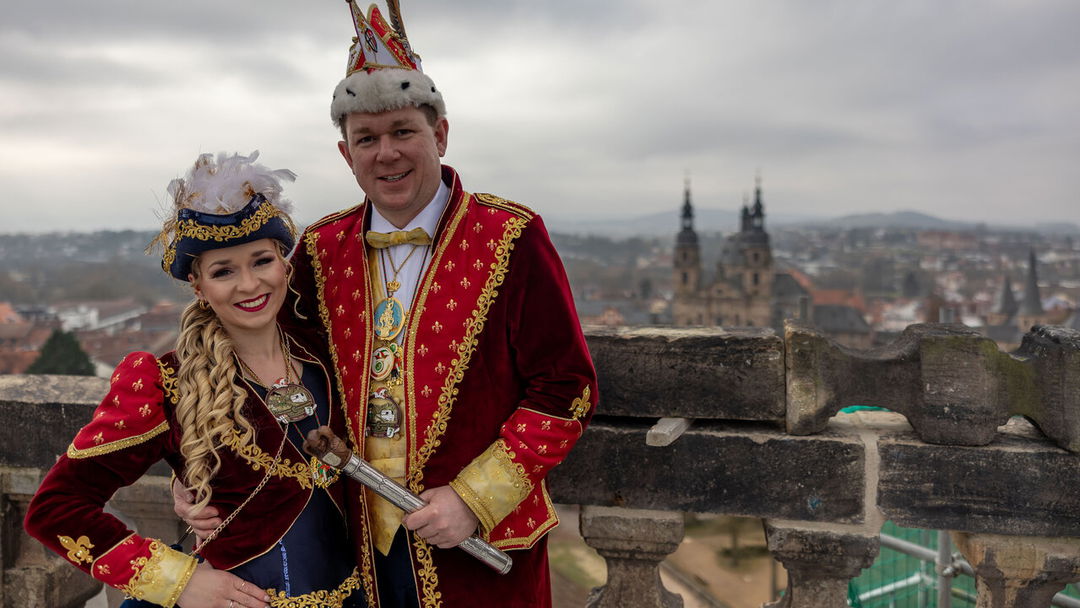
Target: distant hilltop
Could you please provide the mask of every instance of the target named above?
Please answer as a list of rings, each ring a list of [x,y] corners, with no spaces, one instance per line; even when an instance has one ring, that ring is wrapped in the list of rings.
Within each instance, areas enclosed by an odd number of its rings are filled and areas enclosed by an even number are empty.
[[[1069,222],[1043,222],[1026,225],[1014,225],[945,219],[915,211],[898,211],[889,213],[866,213],[833,217],[811,214],[787,214],[780,212],[769,212],[768,228],[885,228],[923,230],[967,231],[979,229],[1006,232],[1031,232],[1045,234],[1080,235],[1080,225]],[[157,233],[153,231],[109,231],[20,234],[0,233],[0,260],[8,256],[31,258],[70,258],[74,252],[92,251],[95,257],[105,250],[126,258],[143,257],[142,249]],[[551,232],[572,235],[595,235],[618,239],[636,236],[669,238],[679,230],[679,213],[677,207],[669,210],[625,217],[603,217],[583,218],[550,213],[544,213],[545,224]],[[739,210],[695,207],[695,226],[699,233],[729,233],[738,230]]]
[[[889,213],[870,213],[831,217],[809,214],[788,214],[771,212],[768,221],[770,227],[828,227],[842,229],[869,228],[891,228],[921,230],[969,231],[982,227],[988,230],[1013,232],[1017,231],[1050,234],[1080,234],[1080,225],[1067,222],[1046,222],[1027,225],[993,224],[945,219],[915,211],[897,211]],[[674,207],[669,211],[657,212],[629,217],[581,219],[545,214],[545,222],[552,232],[571,234],[593,234],[617,238],[634,236],[669,237],[678,231],[679,218],[678,209]],[[728,233],[738,229],[739,210],[733,210],[696,207],[694,222],[698,233],[721,232]]]

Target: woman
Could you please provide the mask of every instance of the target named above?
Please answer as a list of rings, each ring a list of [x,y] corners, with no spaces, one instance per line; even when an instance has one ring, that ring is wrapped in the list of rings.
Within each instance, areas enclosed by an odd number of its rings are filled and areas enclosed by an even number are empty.
[[[341,487],[333,473],[300,450],[305,433],[322,424],[346,432],[328,375],[317,346],[277,324],[291,269],[285,258],[295,242],[295,229],[288,215],[292,205],[281,197],[281,180],[296,177],[287,170],[272,171],[255,163],[257,152],[248,157],[201,155],[188,175],[169,184],[175,208],[156,242],[166,244],[161,266],[174,277],[190,282],[196,298],[183,312],[176,350],[159,358],[141,351],[127,356],[116,369],[108,395],[42,483],[27,512],[26,529],[34,537],[94,577],[136,598],[166,607],[359,606],[362,595],[347,537]],[[225,519],[194,551],[206,561],[169,548],[166,541],[141,537],[102,509],[117,488],[134,483],[151,465],[164,458],[195,499],[195,512],[211,504]]]

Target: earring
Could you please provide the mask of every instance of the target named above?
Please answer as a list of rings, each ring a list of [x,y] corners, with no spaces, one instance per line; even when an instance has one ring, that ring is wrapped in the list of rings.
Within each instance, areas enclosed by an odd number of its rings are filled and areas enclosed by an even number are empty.
[[[198,301],[198,305],[200,309],[204,310],[208,310],[210,307],[207,300],[203,299],[200,298]]]

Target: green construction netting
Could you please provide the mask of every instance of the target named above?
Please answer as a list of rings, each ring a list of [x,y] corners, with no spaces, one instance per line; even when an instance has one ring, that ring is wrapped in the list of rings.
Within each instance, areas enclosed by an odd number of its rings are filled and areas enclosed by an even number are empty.
[[[918,559],[882,546],[878,558],[870,568],[864,570],[860,576],[852,580],[849,585],[849,605],[858,608],[937,608],[937,576],[932,562],[923,562]],[[882,529],[882,533],[936,550],[937,544],[937,532],[933,531],[904,528],[887,521]],[[976,605],[975,582],[971,577],[960,575],[951,580],[951,608],[972,608]],[[1080,598],[1080,588],[1071,584],[1063,593],[1070,597]]]

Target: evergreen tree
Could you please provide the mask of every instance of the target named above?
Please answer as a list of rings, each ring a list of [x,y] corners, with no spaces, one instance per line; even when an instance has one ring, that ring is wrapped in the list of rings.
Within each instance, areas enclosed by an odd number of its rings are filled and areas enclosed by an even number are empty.
[[[40,355],[27,370],[26,374],[56,374],[94,376],[94,367],[89,357],[81,348],[73,334],[57,329],[51,335],[42,348]]]

